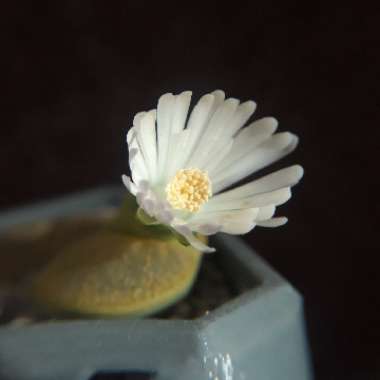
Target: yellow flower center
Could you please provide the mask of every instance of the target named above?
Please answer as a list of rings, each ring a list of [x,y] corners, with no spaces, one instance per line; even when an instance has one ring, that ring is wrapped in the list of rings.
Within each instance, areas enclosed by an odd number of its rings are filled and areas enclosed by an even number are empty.
[[[206,202],[211,195],[211,183],[207,173],[199,169],[180,169],[166,187],[167,200],[173,208],[193,212],[198,211],[202,205]]]

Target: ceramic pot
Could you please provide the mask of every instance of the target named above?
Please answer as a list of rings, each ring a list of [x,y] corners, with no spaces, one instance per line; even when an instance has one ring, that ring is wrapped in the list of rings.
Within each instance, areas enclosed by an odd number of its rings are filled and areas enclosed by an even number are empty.
[[[165,380],[285,380],[312,380],[312,374],[308,346],[305,333],[302,297],[296,290],[238,238],[221,234],[214,238],[213,245],[217,247],[217,258],[229,277],[237,284],[250,289],[200,318],[193,320],[138,319],[110,320],[87,320],[68,322],[49,322],[20,327],[0,326],[0,380],[85,380],[102,378],[101,374],[109,373],[109,379],[131,378]],[[0,233],[17,224],[81,213],[120,204],[123,192],[119,187],[106,187],[10,211],[0,214]]]

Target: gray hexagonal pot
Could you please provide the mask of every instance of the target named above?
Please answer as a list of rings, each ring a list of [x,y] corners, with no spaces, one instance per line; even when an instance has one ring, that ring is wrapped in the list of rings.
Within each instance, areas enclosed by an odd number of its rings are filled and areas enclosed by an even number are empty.
[[[95,373],[107,372],[124,373],[140,371],[152,374],[152,378],[159,380],[307,380],[312,378],[307,341],[305,334],[302,299],[298,292],[240,240],[230,236],[220,235],[212,242],[218,247],[218,258],[225,269],[236,281],[251,285],[251,289],[201,318],[194,320],[135,319],[115,320],[88,320],[69,322],[50,322],[21,327],[0,327],[0,380],[89,380]],[[31,206],[0,214],[0,232],[15,224],[29,222],[39,219],[75,214],[120,202],[121,196],[120,188],[106,187]]]

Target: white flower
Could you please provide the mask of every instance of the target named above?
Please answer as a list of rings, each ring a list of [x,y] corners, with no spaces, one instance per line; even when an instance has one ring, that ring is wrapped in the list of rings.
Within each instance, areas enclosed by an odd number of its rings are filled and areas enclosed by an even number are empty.
[[[136,196],[138,205],[150,216],[158,222],[169,226],[184,237],[194,247],[203,252],[213,252],[213,248],[206,245],[195,236],[193,232],[205,235],[210,235],[220,231],[231,234],[245,234],[256,226],[275,227],[287,223],[286,217],[273,217],[276,206],[283,204],[291,197],[290,187],[296,184],[303,175],[303,167],[296,165],[283,169],[231,190],[223,191],[238,181],[278,160],[294,150],[299,139],[289,132],[275,133],[278,122],[272,117],[263,118],[243,127],[254,112],[256,104],[252,101],[241,103],[237,99],[231,98],[226,99],[223,91],[218,90],[202,97],[195,106],[186,123],[192,92],[184,92],[178,95],[168,93],[160,97],[157,109],[137,114],[127,135],[127,141],[129,148],[129,162],[133,179],[123,175],[123,182],[131,193]]]

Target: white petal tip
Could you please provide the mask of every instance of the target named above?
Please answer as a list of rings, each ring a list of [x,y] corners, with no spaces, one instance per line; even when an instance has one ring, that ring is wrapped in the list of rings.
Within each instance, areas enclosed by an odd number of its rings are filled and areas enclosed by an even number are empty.
[[[290,148],[290,151],[293,151],[297,146],[299,142],[299,137],[297,135],[293,134],[291,134],[292,138],[292,141],[289,148]]]
[[[277,227],[285,225],[288,221],[288,218],[286,217],[275,217],[277,218],[273,218],[274,223],[274,227]]]
[[[215,97],[213,94],[205,94],[204,97],[203,95],[199,101],[199,103],[209,103],[214,101]]]
[[[155,120],[157,115],[157,110],[155,109],[151,109],[153,110],[148,111],[148,115],[149,113]]]
[[[257,106],[257,103],[251,100],[250,100],[241,104],[241,108],[242,106],[248,113],[252,113],[256,110]]]
[[[158,101],[158,103],[166,102],[171,100],[174,96],[172,93],[166,93],[162,95],[161,95]]]
[[[272,117],[264,117],[256,121],[251,124],[252,125],[260,126],[263,130],[268,131],[269,134],[272,134],[277,130],[278,126],[278,122],[276,118]]]
[[[155,121],[156,115],[156,110],[152,110],[148,112],[141,116],[140,122],[141,124],[145,122],[150,122]]]
[[[299,137],[294,134],[290,132],[281,132],[273,136],[277,144],[277,147],[275,143],[275,145],[277,149],[282,149],[286,152],[289,153],[293,151],[296,147],[298,145]]]
[[[134,128],[132,126],[127,132],[126,137],[126,141],[128,145],[130,145],[135,136],[134,132]]]
[[[287,223],[288,222],[288,218],[284,217],[277,217],[264,221],[262,221],[258,222],[258,225],[264,227],[278,227],[283,225]]]
[[[183,91],[179,96],[187,97],[191,97],[192,95],[192,91]]]
[[[222,90],[219,89],[214,91],[213,90],[212,94],[219,97],[224,98],[225,98],[225,92]]]
[[[123,174],[121,177],[122,179],[123,184],[124,184],[128,191],[134,195],[135,195],[136,191],[136,187],[135,185],[128,176]]]
[[[227,104],[228,105],[230,109],[234,109],[238,106],[240,102],[239,99],[234,98],[230,97],[232,98],[229,98],[225,100],[225,104]]]
[[[183,225],[172,225],[172,227],[186,239],[191,246],[200,252],[205,253],[210,253],[215,251],[215,248],[211,247],[208,246],[198,239],[188,227]]]
[[[296,137],[293,133],[289,132],[283,132],[283,138],[289,141],[289,143],[294,141],[294,140]]]
[[[265,118],[268,123],[269,124],[273,125],[275,129],[276,128],[277,128],[279,123],[277,119],[275,117],[269,116],[271,117],[267,117]]]
[[[133,120],[133,124],[136,128],[137,127],[139,126],[142,119],[147,113],[144,111],[142,112],[140,112],[135,115]]]
[[[302,166],[298,165],[295,165],[292,167],[294,171],[294,175],[296,179],[297,182],[299,182],[302,178],[304,174],[304,170]]]

